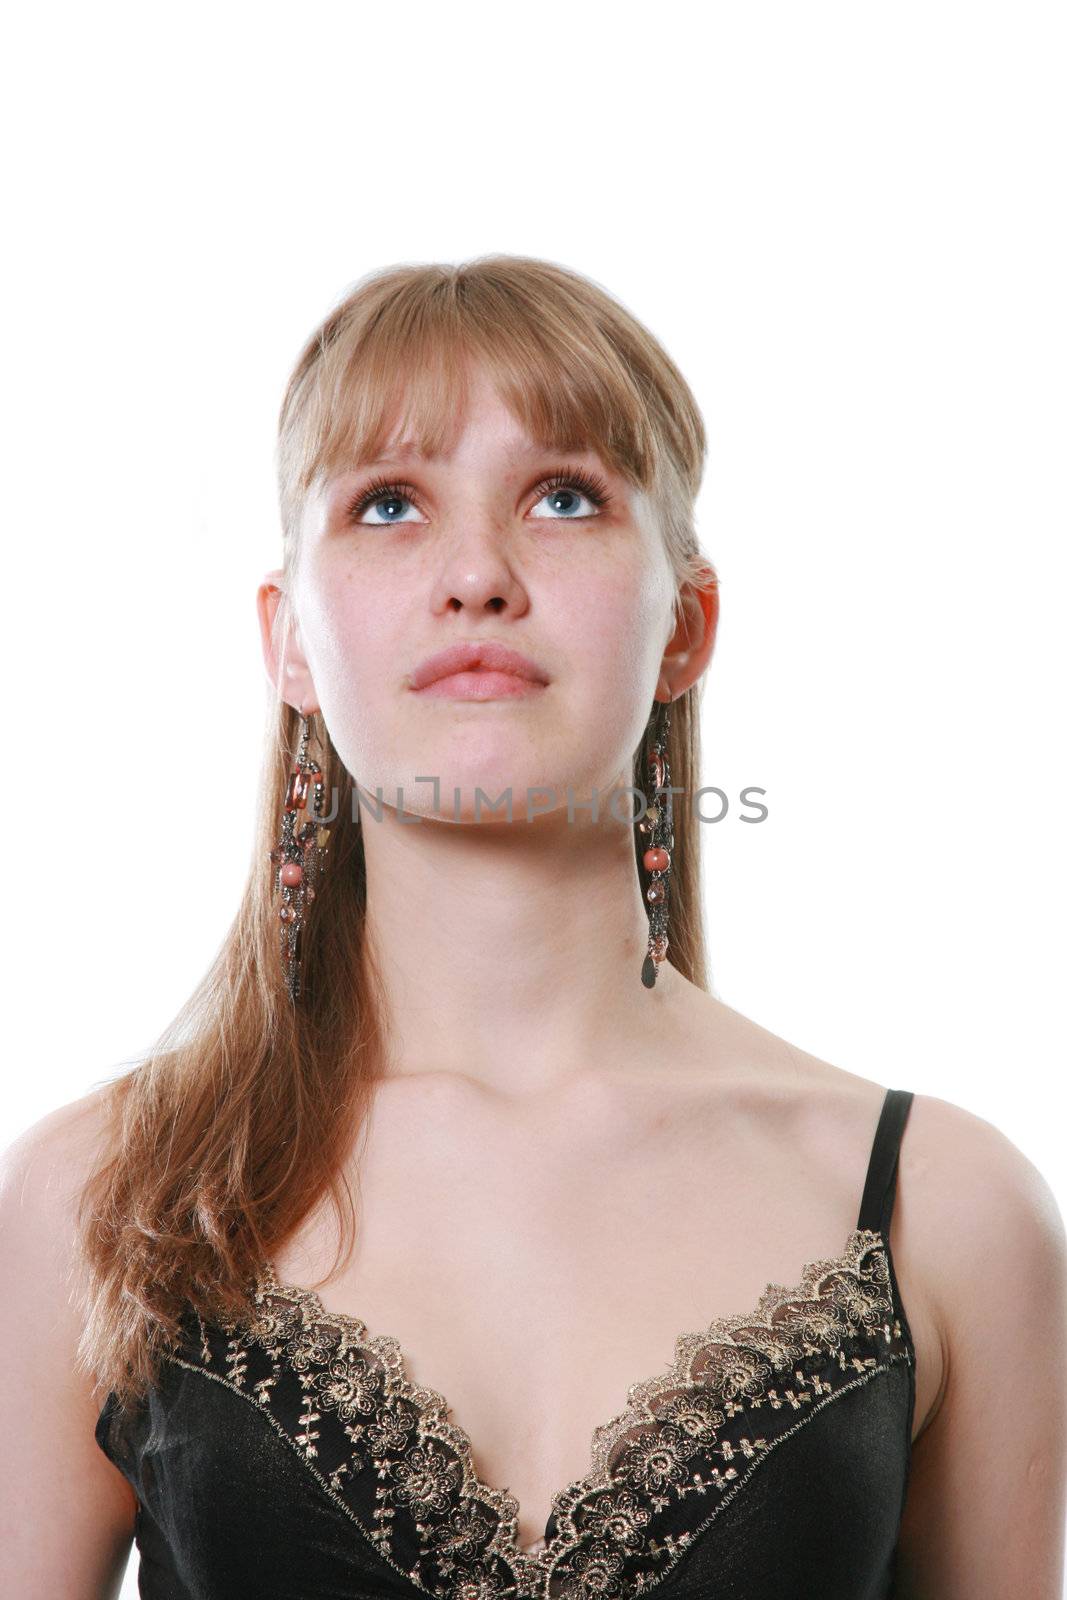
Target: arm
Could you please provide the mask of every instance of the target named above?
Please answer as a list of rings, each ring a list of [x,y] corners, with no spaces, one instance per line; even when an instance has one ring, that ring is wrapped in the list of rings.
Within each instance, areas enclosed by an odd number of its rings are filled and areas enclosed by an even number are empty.
[[[95,1152],[95,1094],[42,1118],[5,1150],[0,1166],[0,1409],[5,1420],[6,1445],[0,1465],[0,1593],[24,1600],[111,1600],[118,1594],[133,1534],[136,1498],[130,1486],[95,1443],[94,1426],[105,1396],[75,1371],[75,1355],[82,1323],[74,1292],[73,1203],[77,1186]]]
[[[943,1158],[930,1182],[930,1238],[936,1241],[937,1272],[931,1284],[948,1363],[939,1408],[915,1444],[901,1539],[897,1600],[1061,1600],[1067,1496],[1067,1247],[1062,1216],[1045,1178],[992,1124],[941,1101]]]

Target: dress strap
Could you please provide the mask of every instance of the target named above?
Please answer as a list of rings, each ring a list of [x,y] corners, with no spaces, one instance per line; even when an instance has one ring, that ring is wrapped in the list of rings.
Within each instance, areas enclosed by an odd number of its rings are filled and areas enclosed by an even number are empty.
[[[900,1145],[914,1092],[890,1088],[886,1092],[873,1144],[856,1228],[879,1231],[887,1243],[895,1196],[897,1172]]]

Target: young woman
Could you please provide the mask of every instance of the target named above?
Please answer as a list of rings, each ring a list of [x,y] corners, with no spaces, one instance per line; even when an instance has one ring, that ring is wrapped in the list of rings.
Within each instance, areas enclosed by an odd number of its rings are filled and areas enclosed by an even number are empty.
[[[501,255],[464,264],[394,267],[363,280],[306,343],[283,401],[278,454],[285,562],[257,592],[273,700],[256,853],[236,922],[204,984],[144,1063],[34,1126],[8,1151],[3,1201],[4,1593],[60,1600],[111,1595],[135,1537],[147,1600],[301,1600],[426,1594],[468,1600],[715,1596],[1054,1600],[1062,1580],[1067,1276],[1062,1219],[1044,1180],[1003,1134],[955,1105],[815,1060],[732,1010],[709,992],[700,911],[699,693],[716,637],[718,582],[692,531],[706,442],[694,396],[658,342],[602,288],[555,264]]]

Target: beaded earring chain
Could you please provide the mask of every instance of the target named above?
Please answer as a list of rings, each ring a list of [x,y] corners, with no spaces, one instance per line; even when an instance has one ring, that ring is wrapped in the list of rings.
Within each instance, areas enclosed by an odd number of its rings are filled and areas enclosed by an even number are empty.
[[[307,754],[313,716],[302,714],[302,730],[298,753],[291,771],[283,807],[281,837],[268,856],[273,868],[273,892],[282,894],[278,913],[280,925],[282,970],[290,1000],[295,1003],[301,991],[301,948],[306,909],[316,896],[315,885],[325,867],[330,837],[329,827],[322,819],[325,812],[325,789],[321,766]],[[296,826],[299,813],[307,810],[309,788],[312,792],[311,818]]]
[[[646,755],[652,800],[638,826],[646,841],[641,863],[651,878],[645,893],[650,926],[648,949],[641,968],[641,981],[648,989],[655,986],[659,965],[665,958],[669,943],[667,931],[669,876],[673,846],[673,815],[667,747],[670,719],[670,702],[656,702],[650,717],[646,740]]]

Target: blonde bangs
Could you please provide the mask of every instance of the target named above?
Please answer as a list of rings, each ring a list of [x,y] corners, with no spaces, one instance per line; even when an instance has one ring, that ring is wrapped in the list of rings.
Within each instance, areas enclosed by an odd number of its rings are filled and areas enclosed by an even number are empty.
[[[294,533],[301,499],[315,482],[382,456],[390,442],[408,441],[430,458],[452,451],[462,428],[471,370],[481,366],[516,419],[540,448],[562,452],[592,450],[637,487],[654,493],[664,461],[671,454],[694,493],[703,464],[704,435],[695,401],[686,406],[683,380],[645,330],[602,290],[563,268],[526,258],[495,256],[454,267],[442,264],[388,268],[361,281],[312,336],[298,361],[280,412],[277,460],[284,531]]]

